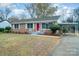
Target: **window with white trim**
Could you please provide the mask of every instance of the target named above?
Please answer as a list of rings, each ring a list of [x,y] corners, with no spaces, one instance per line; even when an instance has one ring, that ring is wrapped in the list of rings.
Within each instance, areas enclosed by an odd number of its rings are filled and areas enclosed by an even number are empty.
[[[33,23],[28,23],[27,26],[27,28],[33,28]]]
[[[49,27],[47,23],[42,23],[42,28],[44,29],[48,29]]]
[[[19,24],[14,24],[14,28],[17,29],[19,29]]]
[[[42,23],[42,28],[45,29],[49,29],[49,27],[53,24],[51,23]]]

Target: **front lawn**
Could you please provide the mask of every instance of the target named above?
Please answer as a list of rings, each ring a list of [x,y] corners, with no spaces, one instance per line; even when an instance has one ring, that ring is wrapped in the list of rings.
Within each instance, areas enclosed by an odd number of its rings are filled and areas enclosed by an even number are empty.
[[[60,41],[59,37],[55,36],[36,36],[32,35],[20,34],[6,34],[0,33],[0,55],[7,55],[11,56],[9,55],[14,56],[22,56],[20,55],[24,56],[28,56],[29,54],[29,56],[34,55],[48,55],[59,42]]]

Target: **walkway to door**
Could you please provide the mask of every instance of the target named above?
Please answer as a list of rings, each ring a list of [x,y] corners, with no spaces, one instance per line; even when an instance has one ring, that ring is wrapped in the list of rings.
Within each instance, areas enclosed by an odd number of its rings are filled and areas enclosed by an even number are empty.
[[[58,56],[79,56],[79,37],[77,36],[63,36],[61,39],[61,41],[59,45],[57,46],[56,47],[49,55]]]

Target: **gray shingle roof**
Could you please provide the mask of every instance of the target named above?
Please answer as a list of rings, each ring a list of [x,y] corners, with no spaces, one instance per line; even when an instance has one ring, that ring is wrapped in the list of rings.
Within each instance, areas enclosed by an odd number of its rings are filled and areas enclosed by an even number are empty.
[[[57,21],[60,16],[53,16],[51,17],[39,18],[27,19],[23,19],[19,20],[13,19],[8,22],[13,23],[21,23],[19,22],[23,23],[27,22],[31,22],[40,21],[38,22],[42,21],[46,21],[49,20],[47,21],[53,20]]]

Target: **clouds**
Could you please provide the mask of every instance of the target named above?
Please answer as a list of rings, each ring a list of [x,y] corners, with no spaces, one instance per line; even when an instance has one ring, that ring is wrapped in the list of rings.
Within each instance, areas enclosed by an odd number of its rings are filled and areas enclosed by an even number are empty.
[[[13,9],[9,16],[8,17],[8,18],[12,16],[16,16],[20,19],[25,18],[30,18],[30,16],[27,10],[26,11],[23,9]]]
[[[58,8],[58,9],[55,13],[55,15],[60,15],[60,17],[58,21],[58,23],[62,23],[62,21],[66,21],[68,18],[69,17],[73,15],[73,9],[64,5],[60,4],[57,4]]]
[[[24,8],[24,5],[19,3],[11,3],[13,4],[9,3],[0,3],[0,7],[5,7],[3,8],[7,7],[12,11],[10,15],[10,16],[13,15],[18,16],[24,14],[25,14],[27,18],[29,16],[29,14],[27,10],[25,12]],[[55,4],[55,3],[50,6],[58,7],[57,12],[56,10],[55,15],[63,15],[63,18],[65,14],[65,17],[69,17],[72,12],[70,7],[67,6],[67,3],[66,5],[62,4],[57,4],[59,3]],[[27,6],[28,6],[28,5],[27,4]]]
[[[14,16],[16,16],[20,18],[22,17],[20,15],[24,14],[24,16],[26,12],[22,9],[13,9],[9,16],[9,17]]]
[[[26,12],[22,9],[15,9],[11,11],[13,12],[12,13],[16,14],[14,15],[18,15]]]
[[[24,8],[23,4],[18,3],[14,3],[10,5],[7,5],[7,6],[11,11],[11,12],[8,16],[8,18],[12,16],[17,16],[19,18],[23,17],[24,14],[24,18],[26,14],[26,17],[29,17],[28,11],[26,10],[24,10]]]
[[[58,9],[55,13],[55,15],[62,15],[65,16],[63,15],[68,16],[73,13],[73,9],[70,8],[61,4],[57,4],[58,8]]]
[[[12,3],[0,3],[0,7],[5,7],[11,4]]]
[[[56,12],[54,13],[57,15],[62,15],[64,12],[64,14],[67,13],[67,12],[69,8],[63,5],[59,4],[57,4],[58,8]]]
[[[6,6],[11,10],[17,9],[17,5],[16,4],[13,4]]]

